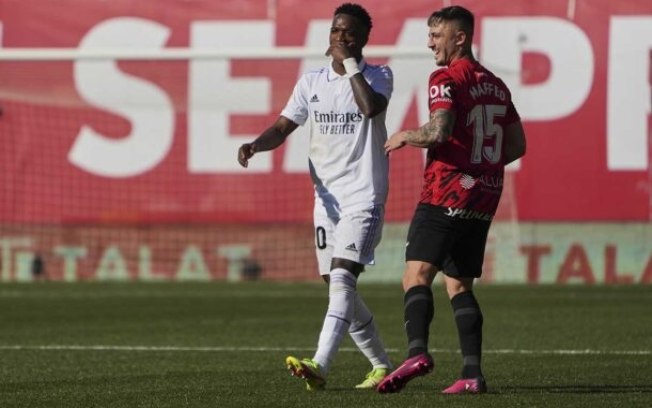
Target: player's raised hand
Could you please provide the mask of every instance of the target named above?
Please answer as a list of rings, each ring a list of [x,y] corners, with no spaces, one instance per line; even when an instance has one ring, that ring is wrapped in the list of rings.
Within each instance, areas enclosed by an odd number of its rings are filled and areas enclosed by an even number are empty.
[[[405,131],[401,131],[392,135],[386,142],[384,146],[386,155],[393,151],[401,148],[406,145],[406,140],[405,140],[407,132]]]
[[[244,167],[248,167],[248,162],[251,157],[256,153],[257,149],[255,144],[251,143],[245,143],[239,148],[238,155],[238,161],[240,165]]]
[[[330,45],[325,54],[327,56],[331,56],[335,62],[341,63],[345,59],[352,57],[352,55],[349,49],[349,44],[342,42],[335,42]]]

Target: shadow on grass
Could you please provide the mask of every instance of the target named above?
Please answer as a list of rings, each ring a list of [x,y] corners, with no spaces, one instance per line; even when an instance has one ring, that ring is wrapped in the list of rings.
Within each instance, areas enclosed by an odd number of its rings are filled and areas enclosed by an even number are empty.
[[[494,387],[490,389],[490,393],[504,394],[507,393],[528,393],[539,392],[555,394],[615,394],[638,393],[652,393],[652,384],[617,385],[599,384],[575,384],[573,385],[560,385],[538,386],[524,386],[502,387]]]

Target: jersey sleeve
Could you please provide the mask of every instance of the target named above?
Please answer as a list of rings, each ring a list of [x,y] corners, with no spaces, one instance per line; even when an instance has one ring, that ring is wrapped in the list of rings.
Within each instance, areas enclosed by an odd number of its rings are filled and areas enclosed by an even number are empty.
[[[382,95],[389,101],[393,92],[393,73],[389,67],[385,65],[382,65],[376,70],[371,78],[369,78],[369,83],[373,90],[378,93]]]
[[[437,109],[453,109],[454,101],[456,90],[456,86],[451,77],[447,74],[445,69],[442,69],[431,74],[429,81],[429,109],[431,113]]]
[[[507,106],[506,114],[505,115],[504,124],[507,125],[514,123],[520,120],[520,116],[517,111],[513,102],[511,93],[509,89],[503,81],[499,78],[497,78],[498,84],[505,92],[507,95],[509,102]]]
[[[304,125],[309,116],[308,107],[309,79],[307,75],[303,75],[296,84],[290,97],[284,109],[282,110],[281,115],[299,125]]]

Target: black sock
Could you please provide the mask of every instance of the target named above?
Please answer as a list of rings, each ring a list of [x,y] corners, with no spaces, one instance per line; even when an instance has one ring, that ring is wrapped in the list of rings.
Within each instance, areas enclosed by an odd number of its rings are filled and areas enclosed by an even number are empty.
[[[481,365],[482,332],[483,318],[479,305],[472,291],[467,291],[454,296],[451,301],[459,336],[460,346],[463,358],[463,363],[462,378],[473,378],[482,376]]]
[[[429,327],[432,321],[434,314],[434,308],[433,295],[430,286],[416,286],[411,288],[405,293],[404,302],[404,312],[405,328],[408,339],[408,357],[412,357],[428,351],[428,347]]]

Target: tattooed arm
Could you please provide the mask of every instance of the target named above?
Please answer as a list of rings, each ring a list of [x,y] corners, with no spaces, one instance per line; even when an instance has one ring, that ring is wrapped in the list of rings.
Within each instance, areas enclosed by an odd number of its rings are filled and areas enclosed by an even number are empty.
[[[385,145],[385,149],[386,153],[401,148],[407,144],[412,146],[426,148],[446,142],[449,138],[452,132],[455,121],[455,112],[447,109],[437,109],[430,113],[430,121],[416,130],[411,130],[401,131],[394,134],[389,138]]]

